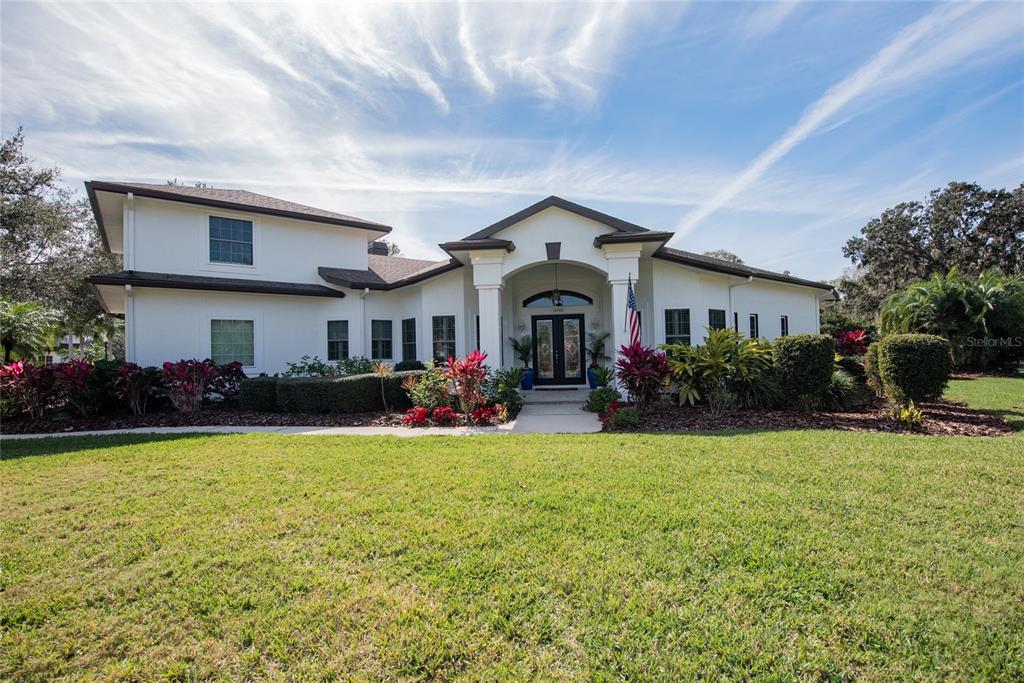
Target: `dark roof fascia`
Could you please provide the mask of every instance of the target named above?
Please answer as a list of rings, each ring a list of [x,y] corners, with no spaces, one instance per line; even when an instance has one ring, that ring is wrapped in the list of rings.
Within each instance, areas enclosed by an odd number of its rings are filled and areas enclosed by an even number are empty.
[[[644,232],[648,229],[561,198],[556,196],[550,196],[465,238],[461,241],[479,240],[488,238],[500,231],[548,208],[555,207],[595,221],[622,232]]]
[[[599,235],[594,239],[594,247],[600,247],[606,244],[640,243],[643,242],[656,242],[665,243],[674,236],[674,232],[654,231],[647,231],[642,233],[626,233],[622,232]]]
[[[92,187],[93,182],[85,182],[89,202],[96,222],[99,228],[100,235],[105,249],[108,253],[111,253],[110,247],[97,197]]]
[[[443,250],[450,255],[456,251],[499,250],[503,250],[510,253],[516,249],[515,245],[512,241],[493,238],[484,238],[480,239],[466,239],[443,243],[437,245]]]
[[[105,314],[109,315],[113,315],[110,310],[96,284],[92,282],[87,277],[86,282],[96,298]]]
[[[696,268],[741,277],[752,277],[762,279],[832,291],[834,286],[828,284],[794,277],[754,268],[747,267],[739,264],[730,264],[723,262],[714,263],[693,257],[681,251],[663,247],[654,253],[653,257]]]
[[[269,215],[315,223],[357,228],[387,234],[393,230],[390,226],[368,223],[362,221],[320,216],[285,210],[254,206],[247,204],[181,194],[102,181],[89,181],[85,183],[94,212],[98,214],[98,205],[93,194],[98,191],[126,194],[131,193],[138,196],[177,202],[200,205],[265,215]],[[98,223],[102,220],[97,214]]]
[[[353,279],[342,278],[331,273],[334,269],[322,266],[317,269],[321,278],[328,282],[351,289],[368,289],[376,291],[388,291],[415,284],[462,267],[464,265],[453,257],[447,264],[418,273],[390,283],[385,283],[370,281],[361,281]]]
[[[157,288],[254,293],[282,295],[345,298],[345,292],[321,285],[306,283],[292,283],[234,278],[225,278],[131,271],[121,271],[114,273],[91,276],[85,280],[93,285],[129,285],[145,288]]]

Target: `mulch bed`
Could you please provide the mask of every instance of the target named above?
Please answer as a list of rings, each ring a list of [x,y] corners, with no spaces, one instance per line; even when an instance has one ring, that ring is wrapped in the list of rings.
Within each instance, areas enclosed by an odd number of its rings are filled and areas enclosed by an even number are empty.
[[[805,413],[793,411],[738,410],[726,416],[715,417],[704,407],[689,407],[659,406],[643,417],[638,427],[626,430],[608,430],[640,432],[712,431],[735,429],[830,429],[844,431],[905,433],[954,436],[1003,436],[1015,431],[1001,417],[977,411],[960,404],[943,401],[918,406],[924,414],[925,420],[920,430],[911,432],[895,424],[886,414],[887,406],[880,400],[860,408],[841,412],[820,412]]]
[[[398,413],[375,412],[348,414],[326,414],[268,413],[248,411],[231,408],[205,407],[201,412],[189,414],[174,412],[160,412],[139,416],[100,417],[56,420],[46,419],[31,419],[5,420],[1,430],[6,434],[53,433],[100,430],[113,430],[143,427],[222,426],[304,426],[327,427],[372,426],[402,426],[402,415]]]

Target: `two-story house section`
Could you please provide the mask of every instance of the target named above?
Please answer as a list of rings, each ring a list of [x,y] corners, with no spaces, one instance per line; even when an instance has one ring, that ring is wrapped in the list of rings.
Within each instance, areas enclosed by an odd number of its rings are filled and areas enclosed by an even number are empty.
[[[392,362],[445,358],[481,348],[494,366],[510,366],[515,361],[508,338],[531,335],[535,341],[533,364],[539,385],[569,385],[585,383],[587,334],[609,332],[609,350],[624,345],[627,287],[634,287],[644,344],[700,343],[707,328],[732,326],[747,335],[766,338],[818,330],[819,307],[834,296],[829,285],[715,259],[667,247],[671,232],[650,230],[557,197],[548,198],[457,241],[439,244],[449,258],[430,261],[391,256],[379,239],[391,231],[390,226],[241,190],[93,181],[85,186],[108,249],[124,256],[124,271],[89,278],[106,310],[125,317],[127,359],[145,366],[183,358],[211,358],[218,362],[241,361],[249,374],[279,372],[305,355],[333,361],[356,355]]]

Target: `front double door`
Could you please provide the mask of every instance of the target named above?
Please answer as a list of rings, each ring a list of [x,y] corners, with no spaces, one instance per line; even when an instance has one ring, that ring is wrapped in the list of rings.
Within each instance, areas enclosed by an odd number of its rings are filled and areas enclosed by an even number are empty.
[[[532,317],[532,333],[535,341],[534,352],[535,383],[539,385],[580,384],[586,382],[585,369],[585,350],[583,344],[584,315],[541,315]]]

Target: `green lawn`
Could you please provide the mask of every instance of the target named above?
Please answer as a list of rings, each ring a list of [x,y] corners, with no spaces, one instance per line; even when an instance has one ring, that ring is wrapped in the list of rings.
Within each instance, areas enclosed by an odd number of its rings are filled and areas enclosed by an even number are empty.
[[[0,465],[2,532],[0,679],[98,678],[103,679],[549,679],[656,680],[687,678],[1019,680],[1024,676],[1024,432],[999,439],[792,431],[724,435],[396,438],[245,436],[78,438],[4,442]],[[1024,379],[955,382],[950,393],[1024,423]]]

